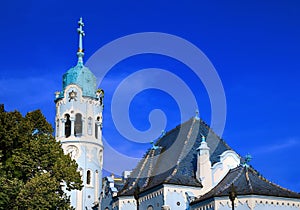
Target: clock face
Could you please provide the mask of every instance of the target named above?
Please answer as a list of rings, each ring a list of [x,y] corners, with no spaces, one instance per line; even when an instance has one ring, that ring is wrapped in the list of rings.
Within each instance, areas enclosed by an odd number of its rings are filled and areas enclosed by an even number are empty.
[[[66,152],[67,150],[67,152],[70,156],[72,159],[76,159],[78,157],[79,151],[77,147],[73,145],[69,145],[71,146],[68,146]]]

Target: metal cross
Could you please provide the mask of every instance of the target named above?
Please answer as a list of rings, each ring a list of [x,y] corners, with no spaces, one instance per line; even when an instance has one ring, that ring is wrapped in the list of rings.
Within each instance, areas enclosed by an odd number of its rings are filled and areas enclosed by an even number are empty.
[[[77,51],[82,52],[83,52],[82,39],[84,35],[85,37],[85,34],[83,30],[84,22],[83,24],[82,18],[82,16],[78,22],[79,28],[77,28],[77,30],[79,34],[79,50]]]

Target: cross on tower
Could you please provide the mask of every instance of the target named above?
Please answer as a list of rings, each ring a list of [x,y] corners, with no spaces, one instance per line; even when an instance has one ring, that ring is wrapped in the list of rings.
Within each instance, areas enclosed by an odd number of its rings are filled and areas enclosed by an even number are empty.
[[[83,50],[84,52],[83,47],[83,36],[85,36],[85,34],[83,30],[84,22],[83,24],[82,18],[82,16],[78,22],[79,28],[77,28],[77,31],[79,35],[79,46],[77,54],[78,58],[78,63],[84,64],[83,63],[83,58],[84,54]]]

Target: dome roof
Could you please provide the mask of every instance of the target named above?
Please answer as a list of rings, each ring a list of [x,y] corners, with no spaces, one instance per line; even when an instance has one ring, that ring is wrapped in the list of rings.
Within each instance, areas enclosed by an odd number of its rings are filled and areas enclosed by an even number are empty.
[[[79,47],[77,53],[78,61],[76,66],[69,69],[63,76],[63,90],[60,92],[56,92],[56,97],[55,101],[56,101],[64,97],[64,93],[68,85],[74,84],[81,88],[82,92],[82,96],[87,97],[97,98],[96,93],[97,89],[96,82],[96,78],[92,72],[87,67],[83,65],[84,50],[83,49],[82,43],[82,39],[85,34],[82,27],[83,27],[82,17],[79,22],[78,21],[79,27],[77,30],[79,35]]]
[[[75,84],[79,86],[82,90],[84,96],[96,98],[96,78],[92,72],[86,67],[80,63],[79,63],[74,67],[73,67],[66,72],[63,76],[63,92],[67,86],[71,84]]]

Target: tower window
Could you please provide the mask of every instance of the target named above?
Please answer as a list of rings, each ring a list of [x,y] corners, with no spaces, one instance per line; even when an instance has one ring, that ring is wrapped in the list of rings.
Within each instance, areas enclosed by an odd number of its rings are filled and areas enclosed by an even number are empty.
[[[101,148],[99,154],[99,160],[101,166],[102,164],[102,158],[103,150]]]
[[[95,138],[98,139],[99,138],[98,135],[98,129],[100,124],[99,124],[101,119],[99,115],[96,119],[95,128]]]
[[[86,184],[89,185],[91,184],[91,171],[89,170],[87,171]]]
[[[57,119],[56,124],[56,137],[59,137],[59,119]]]
[[[90,116],[88,119],[88,135],[92,135],[92,119]]]
[[[95,125],[95,138],[98,139],[98,126],[96,122]]]
[[[65,124],[65,137],[68,138],[71,134],[71,125],[70,116],[71,115],[67,114],[65,116],[66,121]]]
[[[75,136],[81,136],[82,134],[82,115],[78,113],[75,115],[75,125],[74,132]]]
[[[147,210],[153,210],[154,209],[152,205],[149,205],[147,208]]]

